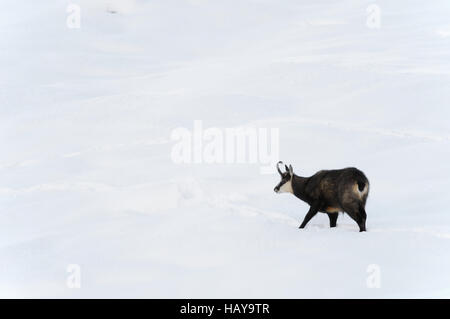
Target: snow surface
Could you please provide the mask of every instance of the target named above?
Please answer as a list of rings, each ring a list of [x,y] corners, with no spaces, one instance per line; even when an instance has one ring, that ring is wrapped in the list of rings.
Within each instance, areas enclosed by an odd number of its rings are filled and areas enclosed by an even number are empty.
[[[450,297],[450,23],[450,4],[447,0],[425,1],[362,1],[188,0],[110,1],[72,0],[81,7],[81,29],[71,29],[66,26],[68,1],[25,1],[3,0],[0,15],[0,194],[0,297],[41,297],[260,298],[339,298]],[[303,231],[297,228],[309,207],[291,195],[276,195],[272,189],[279,181],[278,174],[262,175],[258,164],[175,164],[171,158],[171,133],[175,127],[192,128],[193,120],[202,120],[206,127],[254,126],[280,129],[280,159],[293,165],[295,173],[306,177],[321,169],[355,166],[364,171],[372,183],[367,207],[369,232],[359,234],[357,225],[345,215],[340,215],[337,229],[329,229],[327,215],[318,214]],[[380,29],[367,27],[367,7],[375,2],[381,10]],[[70,289],[67,284],[69,264],[81,266],[81,289]],[[368,288],[371,265],[379,268],[380,288]]]

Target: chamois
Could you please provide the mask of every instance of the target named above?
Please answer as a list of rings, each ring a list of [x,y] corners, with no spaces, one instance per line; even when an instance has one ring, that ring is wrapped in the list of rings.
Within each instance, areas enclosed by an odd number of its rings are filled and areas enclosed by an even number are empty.
[[[280,161],[277,165],[278,172],[281,176],[281,182],[273,189],[277,193],[283,193],[288,192],[310,205],[310,208],[299,228],[303,229],[306,225],[318,212],[327,213],[330,221],[330,227],[336,227],[339,212],[345,212],[358,224],[360,232],[366,231],[366,216],[365,206],[369,191],[370,185],[368,180],[364,173],[354,167],[336,170],[322,170],[310,177],[301,177],[294,174],[292,165],[285,165],[286,172],[281,171],[279,165],[284,163]]]

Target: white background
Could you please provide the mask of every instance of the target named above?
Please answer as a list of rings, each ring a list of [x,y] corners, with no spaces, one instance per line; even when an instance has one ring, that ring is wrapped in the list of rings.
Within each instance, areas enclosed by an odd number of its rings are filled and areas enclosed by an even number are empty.
[[[68,1],[26,1],[3,0],[0,16],[0,297],[54,297],[291,298],[335,298],[450,297],[450,107],[450,4],[447,0],[425,1],[349,1],[201,0],[71,1],[81,7],[81,29],[66,27]],[[359,233],[357,225],[345,215],[340,215],[337,229],[329,229],[327,216],[319,213],[304,230],[297,229],[309,207],[290,194],[276,195],[272,189],[279,181],[278,174],[260,175],[260,164],[174,164],[171,158],[171,131],[180,126],[192,129],[193,120],[202,120],[205,127],[225,128],[240,125],[280,129],[280,159],[293,165],[297,175],[308,176],[319,170],[355,166],[364,171],[371,182],[366,233]],[[70,289],[67,285],[69,263],[81,266],[81,289]],[[375,2],[381,10],[381,23],[378,29],[367,27],[367,7]],[[375,263],[380,269],[380,288],[367,288],[368,266]]]

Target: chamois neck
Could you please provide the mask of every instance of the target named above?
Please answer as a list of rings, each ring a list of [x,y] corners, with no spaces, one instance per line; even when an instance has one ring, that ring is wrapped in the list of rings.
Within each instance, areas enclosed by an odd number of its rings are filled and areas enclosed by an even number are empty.
[[[304,201],[308,201],[309,199],[305,191],[306,185],[308,181],[308,177],[302,177],[294,174],[292,180],[292,187],[294,195],[300,199]]]

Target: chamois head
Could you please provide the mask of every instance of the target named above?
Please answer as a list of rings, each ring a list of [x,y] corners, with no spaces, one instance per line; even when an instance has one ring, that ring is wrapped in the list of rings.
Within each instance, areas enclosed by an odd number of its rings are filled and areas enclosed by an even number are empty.
[[[284,165],[285,167],[285,172],[281,172],[280,165],[284,163],[280,161],[277,164],[277,170],[281,177],[281,181],[280,181],[273,190],[277,193],[283,193],[288,192],[293,193],[292,184],[292,178],[294,174],[293,171],[292,165],[286,166],[288,165]]]

